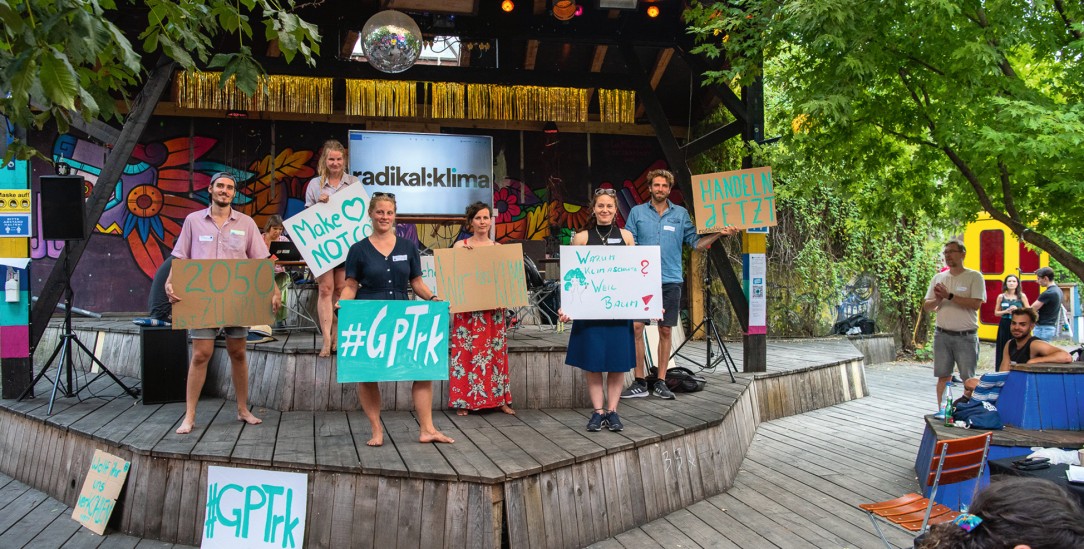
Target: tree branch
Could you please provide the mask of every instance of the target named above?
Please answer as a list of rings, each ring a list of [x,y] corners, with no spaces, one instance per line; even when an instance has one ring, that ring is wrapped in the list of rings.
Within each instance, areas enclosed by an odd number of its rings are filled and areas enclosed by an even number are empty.
[[[999,159],[997,163],[999,168],[1003,197],[1003,201],[1008,215],[1013,218],[1019,220],[1020,217],[1018,211],[1016,210],[1012,196],[1010,175],[1008,169],[1003,160]]]
[[[1073,28],[1074,22],[1069,18],[1064,6],[1063,0],[1054,0],[1053,4],[1055,9],[1065,24],[1067,29],[1074,38],[1078,40],[1084,39],[1084,33]]]

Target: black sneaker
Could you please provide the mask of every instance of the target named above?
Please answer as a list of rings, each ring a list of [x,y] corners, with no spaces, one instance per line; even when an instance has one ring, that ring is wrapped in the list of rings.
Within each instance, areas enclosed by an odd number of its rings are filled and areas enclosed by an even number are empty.
[[[590,432],[597,432],[601,430],[603,422],[605,421],[605,416],[596,411],[592,415],[587,424],[586,430]]]
[[[675,398],[674,394],[670,391],[666,384],[664,380],[659,380],[655,382],[652,393],[656,397],[667,400],[674,400]]]
[[[632,384],[625,390],[621,393],[620,398],[624,399],[629,398],[637,398],[650,396],[646,381],[634,380]]]
[[[623,424],[620,419],[616,411],[612,411],[607,414],[606,421],[608,424],[608,429],[613,432],[623,431]]]

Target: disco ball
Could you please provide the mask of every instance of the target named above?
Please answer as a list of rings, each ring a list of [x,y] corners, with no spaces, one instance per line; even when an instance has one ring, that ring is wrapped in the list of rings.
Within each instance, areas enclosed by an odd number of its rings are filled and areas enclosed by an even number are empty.
[[[362,45],[369,62],[374,68],[387,73],[400,73],[412,67],[417,60],[423,48],[421,30],[412,18],[401,12],[393,10],[386,10],[373,15],[365,24],[362,31]]]

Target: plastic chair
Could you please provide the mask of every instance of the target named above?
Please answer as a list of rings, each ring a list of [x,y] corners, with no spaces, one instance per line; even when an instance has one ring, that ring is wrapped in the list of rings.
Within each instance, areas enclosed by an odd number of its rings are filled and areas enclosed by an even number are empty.
[[[929,498],[913,493],[892,500],[876,503],[861,504],[857,506],[866,511],[878,534],[888,548],[895,547],[889,543],[876,520],[877,516],[912,532],[923,533],[929,526],[953,520],[959,513],[935,501],[939,486],[952,484],[976,479],[972,500],[977,494],[987,459],[992,433],[987,432],[981,435],[937,442],[934,451],[926,483],[930,488]]]

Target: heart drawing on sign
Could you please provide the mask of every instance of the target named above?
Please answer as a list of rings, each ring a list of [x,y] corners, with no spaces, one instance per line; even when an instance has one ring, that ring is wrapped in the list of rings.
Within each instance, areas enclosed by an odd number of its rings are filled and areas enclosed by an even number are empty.
[[[356,198],[344,201],[341,208],[342,214],[348,219],[355,221],[360,221],[364,218],[366,211],[366,206],[365,199],[358,197]]]

